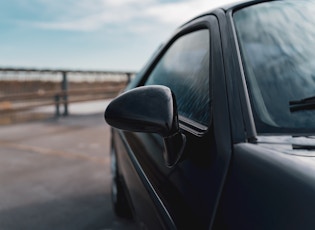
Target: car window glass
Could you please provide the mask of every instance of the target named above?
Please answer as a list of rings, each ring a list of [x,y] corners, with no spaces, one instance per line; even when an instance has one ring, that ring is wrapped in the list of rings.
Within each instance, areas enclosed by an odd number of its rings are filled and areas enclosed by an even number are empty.
[[[150,74],[145,85],[164,85],[169,87],[175,94],[177,102],[179,115],[183,116],[204,125],[208,125],[209,121],[209,74],[209,31],[205,29],[195,31],[180,37],[171,45]]]
[[[234,13],[234,20],[240,46],[245,74],[249,89],[250,97],[252,101],[257,125],[257,131],[261,133],[280,132],[295,132],[299,129],[303,129],[299,132],[313,132],[315,125],[314,114],[315,116],[315,110],[306,108],[295,112],[291,110],[290,102],[295,101],[314,96],[315,94],[315,55],[314,51],[315,47],[315,5],[314,1],[301,0],[297,1],[292,0],[290,1],[275,1],[263,3],[242,9]]]

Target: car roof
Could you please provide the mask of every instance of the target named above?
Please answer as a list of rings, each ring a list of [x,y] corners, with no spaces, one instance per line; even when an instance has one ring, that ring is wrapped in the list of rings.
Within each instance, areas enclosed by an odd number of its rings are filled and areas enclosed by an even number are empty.
[[[220,6],[222,7],[218,7],[215,9],[220,9],[220,8],[224,10],[225,11],[234,10],[232,9],[240,8],[251,5],[265,2],[280,1],[278,0],[238,0],[238,1],[231,3]]]
[[[251,5],[260,3],[264,2],[279,1],[277,0],[238,0],[238,1],[220,6],[209,10],[202,13],[195,17],[183,24],[178,28],[180,28],[192,21],[203,16],[208,15],[218,10],[222,10],[226,12],[229,11],[245,7],[245,6],[249,6]]]

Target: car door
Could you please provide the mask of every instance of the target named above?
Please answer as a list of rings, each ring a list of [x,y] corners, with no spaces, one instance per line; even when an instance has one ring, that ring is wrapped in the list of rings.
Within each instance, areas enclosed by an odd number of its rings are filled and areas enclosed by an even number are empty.
[[[208,15],[194,20],[180,28],[171,40],[161,50],[158,56],[147,69],[138,85],[164,85],[168,87],[174,92],[178,107],[180,129],[185,135],[187,141],[181,161],[172,167],[166,167],[163,156],[164,148],[162,137],[156,134],[125,132],[119,131],[121,138],[132,161],[125,163],[125,182],[129,188],[129,196],[133,201],[133,208],[137,215],[142,226],[149,229],[173,228],[184,229],[188,226],[193,226],[197,229],[208,229],[212,222],[229,163],[231,152],[230,130],[226,91],[221,49],[221,44],[218,21],[215,16]]]

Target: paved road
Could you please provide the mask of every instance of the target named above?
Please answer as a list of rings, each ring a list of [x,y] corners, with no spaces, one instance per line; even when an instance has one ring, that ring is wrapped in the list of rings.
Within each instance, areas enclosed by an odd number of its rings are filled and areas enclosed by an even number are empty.
[[[55,120],[6,126],[0,126],[0,230],[28,229],[89,230],[115,229],[119,230],[136,229],[134,222],[120,220],[113,214],[110,199],[109,140],[109,127],[105,124],[102,113],[93,115],[76,115]]]

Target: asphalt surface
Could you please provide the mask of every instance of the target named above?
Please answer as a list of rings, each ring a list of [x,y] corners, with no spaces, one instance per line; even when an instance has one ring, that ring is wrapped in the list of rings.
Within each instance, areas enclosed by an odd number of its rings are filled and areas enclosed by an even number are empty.
[[[42,122],[34,122],[4,126],[0,126],[0,230],[30,229],[35,230],[39,229],[78,230],[103,230],[108,229],[118,230],[137,229],[134,222],[117,218],[112,211],[110,192],[110,183],[111,179],[109,163],[109,144],[110,140],[109,127],[104,121],[102,113],[91,115],[74,115],[64,118],[54,119]]]

